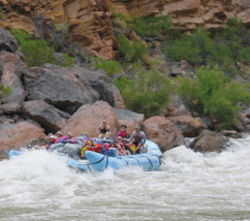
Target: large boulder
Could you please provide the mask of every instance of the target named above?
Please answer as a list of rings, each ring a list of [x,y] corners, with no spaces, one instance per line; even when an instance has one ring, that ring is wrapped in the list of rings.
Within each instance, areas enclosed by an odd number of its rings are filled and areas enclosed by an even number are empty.
[[[92,87],[94,89],[98,92],[99,96],[99,99],[107,102],[113,107],[121,109],[125,109],[125,106],[123,98],[115,85],[111,84],[111,78],[107,75],[100,71],[92,71],[78,67],[77,66],[71,69],[75,70],[74,71],[77,77],[80,81],[88,81]]]
[[[114,111],[118,120],[119,124],[121,125],[123,124],[127,126],[127,132],[131,134],[136,126],[142,124],[144,119],[144,114],[141,114],[128,110],[113,108]]]
[[[18,44],[15,38],[11,35],[9,31],[2,28],[0,28],[0,51],[3,50],[7,51],[14,52],[17,50],[18,46]]]
[[[229,139],[220,134],[216,133],[212,131],[207,130],[203,130],[199,136],[192,142],[190,146],[194,151],[203,152],[219,152],[224,149]]]
[[[180,130],[185,137],[193,137],[198,136],[203,129],[207,128],[206,126],[200,118],[194,118],[191,116],[178,116],[174,117],[168,117],[168,119],[174,123]]]
[[[36,125],[29,122],[20,122],[16,124],[10,124],[6,123],[0,124],[0,155],[5,156],[7,152],[11,149],[19,149],[20,147],[28,145],[31,142],[39,138],[43,138],[46,136],[45,135],[42,128],[41,128]]]
[[[95,90],[99,92],[100,98],[100,100],[106,101],[107,102],[112,106],[116,108],[123,109],[125,109],[125,106],[123,98],[120,93],[120,92],[115,85],[111,84],[112,83],[107,83],[103,81],[99,81],[94,87],[92,84],[92,86]]]
[[[162,116],[155,116],[148,119],[143,123],[143,127],[146,134],[148,138],[158,144],[163,152],[177,146],[184,144],[184,138],[181,132],[175,125],[175,124],[166,118]]]
[[[84,133],[88,134],[90,136],[95,136],[99,135],[97,130],[104,119],[111,127],[111,131],[112,135],[114,135],[118,129],[119,125],[117,120],[116,115],[111,106],[106,102],[102,101],[99,101],[91,105],[89,104],[88,104],[81,106],[71,117],[68,121],[66,126],[61,130],[65,134],[71,131],[74,136],[78,136]]]
[[[11,53],[9,52],[4,51],[0,52],[0,63],[2,67],[2,72],[1,81],[5,86],[9,86],[11,89],[11,94],[4,98],[2,100],[3,103],[14,102],[20,103],[24,101],[26,94],[20,78],[21,78],[21,73],[24,68],[26,68],[26,65],[21,61],[20,57],[16,54]]]
[[[50,64],[46,64],[43,68],[35,67],[31,68],[24,74],[24,78],[25,86],[28,91],[28,98],[31,100],[43,100],[49,103],[53,104],[58,108],[64,111],[71,113],[75,112],[81,105],[89,103],[94,103],[99,97],[96,91],[92,89],[92,88],[86,79],[84,82],[83,80],[79,81],[75,74],[73,69],[69,68],[65,68],[55,65]]]
[[[41,124],[46,131],[54,133],[61,129],[65,126],[66,121],[67,120],[60,116],[65,114],[61,111],[41,100],[34,100],[32,101],[28,101],[23,103],[22,105],[21,112],[26,115],[28,116],[35,121]]]

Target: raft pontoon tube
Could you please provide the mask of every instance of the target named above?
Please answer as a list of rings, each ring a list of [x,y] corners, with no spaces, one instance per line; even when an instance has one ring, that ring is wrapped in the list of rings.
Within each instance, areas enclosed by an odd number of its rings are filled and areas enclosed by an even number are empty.
[[[77,169],[81,171],[87,171],[91,172],[96,171],[103,171],[108,168],[112,168],[117,170],[128,167],[132,167],[137,166],[142,168],[146,171],[158,170],[160,166],[160,159],[162,155],[158,145],[147,139],[144,145],[147,150],[146,153],[131,155],[121,156],[115,156],[113,157],[90,151],[86,151],[85,155],[87,160],[86,162],[80,160],[76,160],[72,158],[65,156],[60,156],[60,160],[64,161],[68,166]],[[8,157],[16,156],[21,154],[21,151],[13,150],[9,150]]]

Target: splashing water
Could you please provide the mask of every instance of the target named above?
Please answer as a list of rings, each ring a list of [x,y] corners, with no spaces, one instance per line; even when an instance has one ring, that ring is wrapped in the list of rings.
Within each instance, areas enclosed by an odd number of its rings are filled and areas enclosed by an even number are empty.
[[[214,153],[206,154],[196,153],[186,147],[181,146],[166,152],[163,157],[164,162],[160,171],[145,172],[138,168],[126,169],[118,171],[108,170],[103,173],[93,174],[79,173],[71,169],[58,159],[57,155],[43,150],[26,152],[22,155],[9,160],[0,161],[0,221],[67,220],[132,220],[136,221],[141,220],[205,220],[250,220],[250,137],[236,140],[232,139],[230,146],[227,150],[221,153]]]

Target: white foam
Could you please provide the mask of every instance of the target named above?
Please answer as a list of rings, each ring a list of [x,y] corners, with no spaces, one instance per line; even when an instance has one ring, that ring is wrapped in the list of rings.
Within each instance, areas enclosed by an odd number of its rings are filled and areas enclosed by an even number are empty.
[[[43,150],[27,152],[22,155],[9,160],[0,161],[0,220],[26,220],[82,220],[82,216],[86,220],[249,220],[250,214],[250,137],[238,140],[232,139],[229,147],[225,152],[206,154],[196,153],[184,146],[178,147],[166,152],[163,159],[164,163],[160,171],[150,172],[145,172],[138,168],[117,171],[109,170],[99,174],[81,174],[67,167],[64,162],[59,160],[57,155]]]

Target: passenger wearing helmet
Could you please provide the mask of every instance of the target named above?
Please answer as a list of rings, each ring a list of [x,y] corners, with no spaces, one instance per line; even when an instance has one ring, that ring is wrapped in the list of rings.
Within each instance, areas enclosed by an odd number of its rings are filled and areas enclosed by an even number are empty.
[[[135,127],[135,131],[132,134],[129,140],[129,146],[135,145],[135,148],[131,151],[134,153],[140,153],[140,150],[141,148],[144,144],[146,140],[146,136],[144,132],[142,131],[140,126],[139,125]]]
[[[87,140],[86,142],[82,147],[80,151],[80,155],[83,160],[85,157],[85,152],[89,150],[93,150],[94,149],[93,145],[93,141],[91,140]]]

